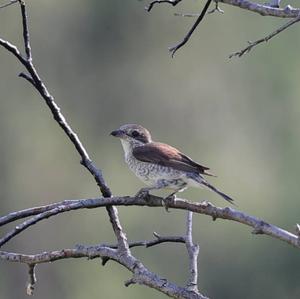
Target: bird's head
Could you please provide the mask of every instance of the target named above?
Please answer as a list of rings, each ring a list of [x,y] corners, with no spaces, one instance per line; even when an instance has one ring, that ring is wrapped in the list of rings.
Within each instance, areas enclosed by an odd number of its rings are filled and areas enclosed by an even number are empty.
[[[115,130],[111,133],[112,136],[120,138],[121,141],[123,145],[123,148],[125,144],[126,145],[131,147],[140,146],[144,144],[150,143],[152,141],[151,136],[151,135],[148,130],[143,127],[139,125],[133,124],[124,124],[126,125],[122,125],[119,129]]]

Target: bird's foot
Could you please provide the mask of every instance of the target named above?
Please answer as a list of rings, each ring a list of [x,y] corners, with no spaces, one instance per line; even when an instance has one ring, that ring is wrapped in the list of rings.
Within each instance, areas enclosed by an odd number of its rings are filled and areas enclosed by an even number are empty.
[[[149,196],[149,189],[147,188],[143,188],[141,189],[136,193],[135,198],[142,200],[146,200]]]
[[[174,194],[172,194],[168,196],[167,197],[162,199],[162,205],[165,209],[167,212],[171,212],[169,210],[169,205],[172,203],[176,202],[176,195]]]
[[[265,3],[264,4],[264,5],[274,8],[279,8],[280,6],[280,1],[282,0],[273,0],[269,1]]]

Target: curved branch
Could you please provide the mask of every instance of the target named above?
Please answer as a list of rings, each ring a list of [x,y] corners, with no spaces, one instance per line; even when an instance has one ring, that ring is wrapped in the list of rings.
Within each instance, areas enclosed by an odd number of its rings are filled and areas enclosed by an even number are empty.
[[[144,198],[140,198],[126,196],[107,198],[101,198],[81,199],[69,201],[65,201],[47,206],[39,207],[11,213],[6,216],[1,217],[4,221],[8,219],[12,220],[22,218],[22,216],[26,217],[36,215],[27,221],[20,225],[7,235],[17,230],[15,236],[33,224],[52,216],[73,210],[88,208],[106,207],[111,205],[120,206],[138,206],[159,207],[163,207],[163,198],[152,195],[149,195]],[[170,200],[167,207],[171,208],[191,211],[195,213],[211,216],[214,220],[218,218],[237,222],[248,226],[254,229],[252,233],[257,234],[264,234],[285,242],[297,248],[300,248],[300,242],[298,236],[274,225],[268,223],[263,220],[232,208],[228,207],[223,208],[217,207],[208,202],[196,203],[192,203],[184,199],[176,198],[176,200]],[[37,214],[37,211],[44,213],[42,217]],[[0,239],[0,244],[4,244],[2,240],[6,237]],[[23,230],[19,230],[21,226]],[[58,205],[54,208],[51,208],[56,205]]]
[[[138,260],[132,256],[119,254],[118,250],[103,246],[91,246],[87,247],[83,246],[72,249],[65,249],[57,251],[45,252],[34,255],[30,255],[0,251],[0,259],[12,262],[24,263],[30,265],[52,262],[64,259],[75,258],[86,258],[90,259],[99,258],[107,258],[113,260],[127,268],[127,269],[133,273],[133,277],[130,281],[132,283],[136,283],[146,285],[174,298],[185,299],[207,299],[207,297],[174,284],[150,271]]]

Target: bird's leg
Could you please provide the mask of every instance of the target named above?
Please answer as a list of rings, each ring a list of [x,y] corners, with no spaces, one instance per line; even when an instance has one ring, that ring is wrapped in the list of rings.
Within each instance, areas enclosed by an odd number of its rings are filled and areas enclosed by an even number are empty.
[[[158,180],[155,186],[141,188],[137,193],[135,196],[136,198],[145,199],[149,195],[149,191],[153,190],[157,190],[165,188],[167,186],[168,186],[167,182],[164,180]]]
[[[143,199],[147,199],[147,198],[149,195],[149,191],[153,190],[157,190],[165,188],[168,186],[168,182],[165,180],[162,179],[157,181],[155,186],[141,188],[137,193],[135,196],[136,198]]]
[[[157,189],[156,187],[143,187],[145,188],[141,188],[136,194],[135,197],[139,199],[146,199],[148,197],[149,193],[149,191]]]
[[[163,199],[162,203],[166,211],[169,212],[168,207],[169,209],[168,204],[171,202],[176,202],[176,193],[184,191],[186,187],[186,185],[183,186],[178,189],[177,189],[173,192]]]

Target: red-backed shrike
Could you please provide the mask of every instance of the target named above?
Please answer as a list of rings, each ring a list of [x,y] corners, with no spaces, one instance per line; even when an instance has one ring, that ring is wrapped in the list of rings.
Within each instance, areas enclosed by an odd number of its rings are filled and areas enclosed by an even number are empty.
[[[203,175],[215,176],[208,172],[209,168],[201,165],[195,162],[190,158],[172,146],[162,143],[152,141],[151,135],[148,130],[139,125],[133,124],[126,124],[114,131],[110,135],[120,138],[125,155],[125,160],[130,169],[134,172],[137,177],[150,187],[144,188],[138,193],[146,193],[152,190],[165,188],[175,190],[168,197],[172,196],[190,186],[195,187],[205,187],[215,192],[224,198],[228,202],[233,203],[233,199],[216,188],[206,181]]]

